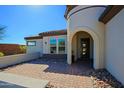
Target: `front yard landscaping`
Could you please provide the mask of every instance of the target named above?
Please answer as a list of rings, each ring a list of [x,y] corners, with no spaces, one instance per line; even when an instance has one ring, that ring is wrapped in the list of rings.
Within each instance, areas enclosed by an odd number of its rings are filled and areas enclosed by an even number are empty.
[[[88,66],[88,65],[81,63],[77,63],[70,65],[69,66],[66,62],[66,59],[52,59],[43,58],[35,60],[29,62],[20,64],[10,67],[2,69],[1,68],[1,72],[5,72],[19,75],[31,77],[38,79],[47,80],[51,82],[46,86],[49,88],[54,88],[52,87],[59,88],[94,88],[109,88],[114,87],[118,88],[119,87],[123,87],[123,85],[116,80],[108,71],[104,69],[102,70],[95,70]]]

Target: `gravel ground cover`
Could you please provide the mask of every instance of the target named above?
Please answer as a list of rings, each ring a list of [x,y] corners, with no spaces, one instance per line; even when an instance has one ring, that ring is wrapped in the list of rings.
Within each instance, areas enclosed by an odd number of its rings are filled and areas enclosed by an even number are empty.
[[[0,70],[3,72],[11,73],[26,76],[41,79],[45,80],[49,80],[50,82],[47,87],[48,88],[94,88],[121,88],[124,86],[114,78],[108,71],[104,69],[100,70],[95,70],[90,67],[87,63],[77,63],[70,65],[67,64],[65,59],[47,59],[42,58],[40,59],[34,60],[26,63],[20,64],[10,67],[2,69]]]

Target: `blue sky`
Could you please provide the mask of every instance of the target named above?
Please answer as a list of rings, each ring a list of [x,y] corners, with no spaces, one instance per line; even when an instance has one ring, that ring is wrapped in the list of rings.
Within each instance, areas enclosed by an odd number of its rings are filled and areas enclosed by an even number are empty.
[[[25,44],[25,42],[24,37],[29,36],[37,35],[38,33],[51,30],[65,29],[66,27],[66,21],[64,17],[64,13],[65,13],[66,6],[0,6],[0,25],[2,25],[7,26],[5,34],[5,38],[4,36],[3,40],[0,40],[0,43],[4,43],[21,44]]]

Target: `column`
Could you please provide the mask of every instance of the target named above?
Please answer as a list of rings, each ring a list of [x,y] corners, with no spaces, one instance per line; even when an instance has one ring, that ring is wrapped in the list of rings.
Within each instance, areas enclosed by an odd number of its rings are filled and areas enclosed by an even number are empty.
[[[68,37],[67,42],[67,63],[70,64],[72,63],[72,56],[71,58],[72,55],[72,51],[71,53],[72,50],[71,41],[68,35],[67,39]]]

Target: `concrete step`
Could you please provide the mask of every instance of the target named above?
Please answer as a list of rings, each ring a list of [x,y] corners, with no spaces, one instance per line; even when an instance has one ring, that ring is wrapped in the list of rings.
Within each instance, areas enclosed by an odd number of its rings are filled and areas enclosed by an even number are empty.
[[[0,87],[2,83],[1,82],[4,82],[5,84],[5,82],[13,84],[19,86],[27,88],[45,88],[49,82],[50,81],[44,80],[43,80],[32,78],[19,75],[18,75],[7,73],[0,72],[0,82],[1,80],[0,85]]]

